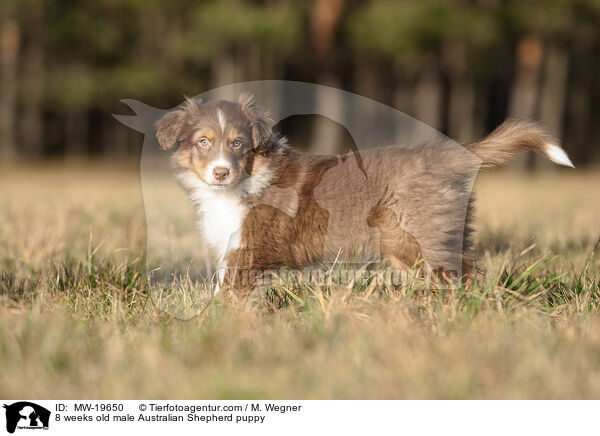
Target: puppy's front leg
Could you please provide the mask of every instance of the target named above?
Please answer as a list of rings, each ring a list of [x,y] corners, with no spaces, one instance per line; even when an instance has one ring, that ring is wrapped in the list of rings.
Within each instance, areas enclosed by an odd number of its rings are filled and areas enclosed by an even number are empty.
[[[258,288],[264,288],[270,284],[271,276],[271,271],[277,268],[277,266],[260,260],[252,250],[248,249],[236,249],[227,254],[223,267],[219,268],[220,290],[226,289],[241,295],[248,295]]]

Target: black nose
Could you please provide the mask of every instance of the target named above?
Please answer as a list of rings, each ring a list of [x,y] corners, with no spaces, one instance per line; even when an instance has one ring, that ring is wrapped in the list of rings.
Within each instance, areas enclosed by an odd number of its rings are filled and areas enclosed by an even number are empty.
[[[224,167],[215,167],[213,170],[213,176],[217,181],[222,182],[228,177],[229,173],[229,169]]]

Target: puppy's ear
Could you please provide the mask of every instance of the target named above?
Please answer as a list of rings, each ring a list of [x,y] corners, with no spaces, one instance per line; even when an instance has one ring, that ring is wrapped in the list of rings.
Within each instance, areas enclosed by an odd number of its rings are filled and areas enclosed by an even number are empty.
[[[271,148],[273,139],[272,129],[274,125],[274,121],[270,118],[268,114],[260,109],[255,103],[253,95],[247,92],[242,94],[239,98],[238,102],[244,112],[250,121],[252,128],[252,136],[254,148],[258,153],[265,154],[269,152]]]
[[[167,113],[155,123],[156,136],[160,145],[160,149],[165,150],[171,149],[180,139],[181,132],[184,126],[185,112],[182,110],[175,110]]]
[[[186,101],[181,105],[179,109],[171,111],[166,114],[155,123],[156,135],[162,150],[170,150],[178,141],[182,140],[183,129],[185,126],[186,114],[193,116],[199,116],[199,106],[203,101],[200,99],[196,99],[185,96]]]

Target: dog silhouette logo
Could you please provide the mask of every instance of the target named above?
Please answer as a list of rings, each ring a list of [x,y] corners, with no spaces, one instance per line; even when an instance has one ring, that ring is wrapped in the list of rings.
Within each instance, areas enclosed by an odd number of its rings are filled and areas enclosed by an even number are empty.
[[[48,429],[50,416],[51,412],[45,408],[32,402],[21,401],[8,405],[2,405],[6,410],[6,429],[10,434],[14,433],[16,429]]]

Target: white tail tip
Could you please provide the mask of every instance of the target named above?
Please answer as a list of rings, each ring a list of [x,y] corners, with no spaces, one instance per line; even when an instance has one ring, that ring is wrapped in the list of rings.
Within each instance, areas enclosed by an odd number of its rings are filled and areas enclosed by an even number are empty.
[[[555,144],[548,144],[545,151],[549,159],[554,162],[561,165],[568,166],[574,168],[573,164],[564,150],[559,146]]]

